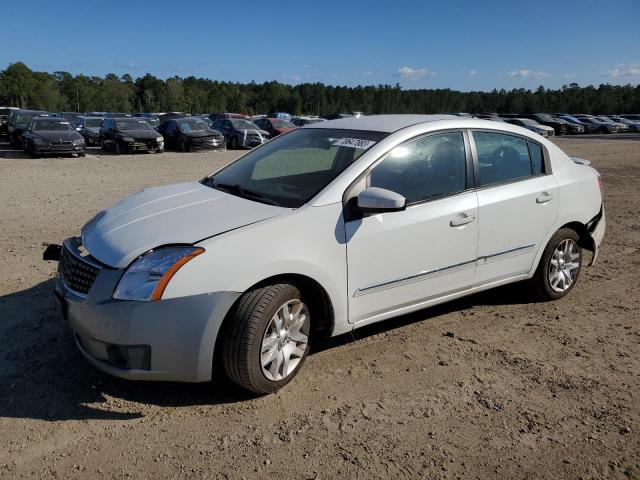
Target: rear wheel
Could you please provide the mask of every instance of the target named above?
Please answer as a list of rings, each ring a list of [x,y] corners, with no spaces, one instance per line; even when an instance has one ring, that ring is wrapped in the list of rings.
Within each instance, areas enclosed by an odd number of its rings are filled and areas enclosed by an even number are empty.
[[[124,153],[123,147],[119,141],[115,141],[115,146],[114,150],[116,155],[120,155],[120,154]]]
[[[543,300],[555,300],[563,297],[568,294],[577,282],[582,266],[582,250],[579,245],[579,236],[573,229],[563,228],[556,232],[549,241],[544,251],[535,274],[530,281],[536,296]]]
[[[274,284],[251,290],[243,295],[234,309],[227,328],[223,335],[222,360],[227,375],[239,386],[256,393],[263,394],[275,392],[291,381],[301,367],[309,351],[310,311],[299,289],[292,284]]]
[[[230,143],[229,148],[234,150],[238,148],[238,142],[236,136],[232,137]]]

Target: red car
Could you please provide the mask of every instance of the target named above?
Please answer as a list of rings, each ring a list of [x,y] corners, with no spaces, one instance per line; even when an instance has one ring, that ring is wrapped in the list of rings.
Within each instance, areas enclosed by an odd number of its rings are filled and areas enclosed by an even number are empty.
[[[263,118],[255,121],[254,123],[263,130],[267,131],[270,135],[272,137],[282,134],[294,129],[299,128],[291,122],[281,119],[275,118]]]

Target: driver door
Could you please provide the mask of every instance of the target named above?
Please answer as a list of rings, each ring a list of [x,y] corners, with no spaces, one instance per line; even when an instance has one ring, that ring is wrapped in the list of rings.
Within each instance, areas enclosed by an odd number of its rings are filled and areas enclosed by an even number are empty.
[[[361,188],[376,187],[387,189],[403,195],[406,200],[406,210],[360,216],[345,220],[347,250],[348,278],[349,322],[354,323],[371,323],[425,306],[432,300],[473,286],[477,252],[478,224],[478,202],[476,193],[472,188],[472,165],[466,135],[461,130],[428,135],[408,142],[396,148],[369,171]]]

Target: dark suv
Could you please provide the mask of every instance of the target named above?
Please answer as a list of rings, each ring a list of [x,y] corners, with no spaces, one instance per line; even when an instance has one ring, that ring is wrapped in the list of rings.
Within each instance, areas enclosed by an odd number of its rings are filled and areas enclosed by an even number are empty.
[[[225,149],[225,139],[221,132],[213,129],[200,117],[187,117],[183,118],[173,119],[164,122],[157,128],[164,138],[166,148],[172,148],[185,152],[197,149]]]
[[[136,151],[154,151],[159,153],[164,151],[164,138],[143,119],[131,117],[125,118],[109,118],[104,120],[100,129],[99,134],[101,145],[103,150],[112,150],[117,154],[128,153],[132,153]]]
[[[556,135],[564,135],[569,131],[568,122],[564,120],[555,118],[549,114],[545,113],[534,113],[532,114],[502,114],[501,117],[506,118],[529,118],[534,120],[543,125],[549,126],[553,128]]]
[[[37,116],[50,116],[52,115],[44,111],[36,110],[13,110],[9,116],[8,125],[8,130],[9,140],[12,146],[19,148],[23,148],[23,136],[28,127],[30,120]]]

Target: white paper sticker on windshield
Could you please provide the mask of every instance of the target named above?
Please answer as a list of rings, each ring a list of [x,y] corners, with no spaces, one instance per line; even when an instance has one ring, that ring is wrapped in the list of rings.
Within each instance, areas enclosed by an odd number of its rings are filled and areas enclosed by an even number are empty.
[[[375,141],[355,138],[342,138],[332,143],[333,146],[353,148],[360,149],[367,149],[376,143]]]

